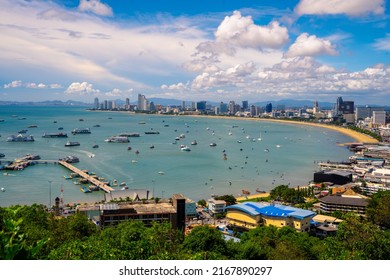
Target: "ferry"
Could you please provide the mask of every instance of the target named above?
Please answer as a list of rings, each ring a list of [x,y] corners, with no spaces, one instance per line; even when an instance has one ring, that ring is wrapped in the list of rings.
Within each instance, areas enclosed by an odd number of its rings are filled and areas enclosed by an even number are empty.
[[[90,134],[91,132],[89,128],[85,128],[79,129],[81,128],[77,128],[73,130],[72,129],[72,133],[73,135],[78,134]]]
[[[80,146],[80,143],[78,142],[68,141],[65,145],[65,147],[78,146]]]
[[[105,140],[105,142],[114,143],[127,143],[131,141],[129,141],[127,136],[112,136]]]
[[[9,142],[31,142],[35,141],[35,140],[32,135],[28,136],[24,136],[21,134],[17,135],[18,136],[13,135],[9,136],[6,141]]]
[[[66,138],[68,137],[66,133],[45,133],[41,136],[44,138]]]

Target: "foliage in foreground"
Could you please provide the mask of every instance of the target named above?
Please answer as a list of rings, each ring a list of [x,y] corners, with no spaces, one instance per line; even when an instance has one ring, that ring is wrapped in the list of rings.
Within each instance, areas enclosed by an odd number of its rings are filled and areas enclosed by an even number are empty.
[[[242,234],[241,242],[225,241],[222,234],[217,229],[207,226],[199,226],[193,229],[190,234],[185,237],[179,232],[171,228],[169,224],[155,224],[148,228],[140,221],[130,221],[122,223],[115,227],[99,230],[84,216],[78,214],[65,218],[59,219],[48,213],[44,206],[33,205],[31,206],[15,206],[7,208],[0,208],[0,259],[23,259],[92,260],[137,260],[160,259],[168,260],[183,259],[254,259],[274,260],[285,259],[331,260],[346,259],[390,259],[390,232],[382,229],[369,218],[364,219],[354,215],[347,215],[345,220],[340,226],[336,236],[322,239],[303,233],[299,233],[290,228],[259,227]],[[383,207],[384,200],[378,199],[377,204]],[[382,219],[377,222],[382,225]]]

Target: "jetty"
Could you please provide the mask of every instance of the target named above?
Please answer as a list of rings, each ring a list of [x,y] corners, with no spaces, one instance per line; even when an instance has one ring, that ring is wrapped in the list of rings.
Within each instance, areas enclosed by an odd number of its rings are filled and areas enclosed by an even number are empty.
[[[107,193],[109,193],[114,190],[114,189],[109,186],[103,182],[100,181],[94,177],[81,170],[77,168],[71,164],[61,160],[59,160],[58,163],[68,169],[75,173],[76,173],[81,177],[87,180],[92,184],[98,187],[103,190]]]

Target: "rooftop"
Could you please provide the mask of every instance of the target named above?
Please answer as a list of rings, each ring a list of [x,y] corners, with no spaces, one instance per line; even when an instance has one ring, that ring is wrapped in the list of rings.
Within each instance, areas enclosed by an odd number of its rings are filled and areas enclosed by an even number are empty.
[[[293,217],[299,219],[303,219],[307,217],[313,216],[316,214],[311,211],[284,205],[278,204],[273,205],[268,203],[247,202],[238,204],[227,207],[227,209],[234,209],[242,211],[254,216],[259,215],[275,217]]]
[[[330,195],[320,198],[320,202],[322,203],[331,204],[347,205],[356,206],[362,206],[364,207],[368,205],[369,203],[367,199],[361,198],[349,197],[345,197],[334,195],[336,196],[329,196]]]

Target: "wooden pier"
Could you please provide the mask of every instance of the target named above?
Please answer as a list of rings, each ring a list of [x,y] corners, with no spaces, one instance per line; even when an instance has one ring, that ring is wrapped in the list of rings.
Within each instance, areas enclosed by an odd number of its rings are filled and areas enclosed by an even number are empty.
[[[76,173],[81,176],[81,177],[86,179],[92,184],[98,187],[108,193],[115,190],[106,184],[100,181],[83,171],[64,161],[59,160],[58,163],[63,166],[75,173]]]

